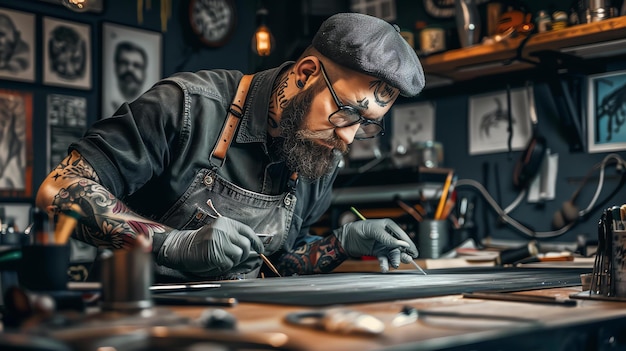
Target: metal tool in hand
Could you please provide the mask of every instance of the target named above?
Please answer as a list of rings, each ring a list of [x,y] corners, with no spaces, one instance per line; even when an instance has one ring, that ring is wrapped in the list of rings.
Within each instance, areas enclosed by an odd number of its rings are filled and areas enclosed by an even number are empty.
[[[351,211],[361,220],[368,220],[354,207],[350,207]],[[410,263],[415,266],[416,269],[420,271],[423,275],[427,275],[427,273],[413,260],[411,260]],[[385,230],[396,238],[401,240],[394,231],[389,228],[385,228]],[[406,252],[406,249],[403,250]]]
[[[271,262],[263,253],[259,253],[259,256],[265,264],[269,267],[271,271],[279,277],[282,277],[278,270],[277,269]],[[214,212],[218,217],[223,217],[217,210],[213,205],[211,200],[209,199],[207,202],[207,204]],[[256,235],[263,236],[273,236],[270,234],[258,234]]]

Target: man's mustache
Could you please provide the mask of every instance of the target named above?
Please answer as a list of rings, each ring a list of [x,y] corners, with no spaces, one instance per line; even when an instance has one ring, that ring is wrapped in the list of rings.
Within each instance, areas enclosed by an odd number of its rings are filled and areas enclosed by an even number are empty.
[[[143,83],[142,82],[141,79],[134,75],[132,72],[128,71],[120,75],[119,76],[120,80],[122,80],[126,82],[132,82],[138,84],[138,85]]]
[[[346,153],[348,149],[348,145],[335,134],[334,132],[326,130],[327,131],[319,131],[301,130],[296,133],[300,138],[307,139],[317,139],[322,141],[326,144],[330,146],[334,149],[338,150],[342,153]]]

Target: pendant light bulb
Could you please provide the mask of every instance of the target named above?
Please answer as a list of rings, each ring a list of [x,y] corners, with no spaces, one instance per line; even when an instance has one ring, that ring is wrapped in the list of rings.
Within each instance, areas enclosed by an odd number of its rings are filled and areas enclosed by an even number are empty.
[[[66,7],[76,12],[83,12],[87,11],[88,7],[89,0],[61,0],[61,3]]]
[[[252,51],[259,56],[269,56],[275,47],[275,40],[268,26],[265,24],[268,13],[267,9],[261,7],[257,12],[257,21],[259,24],[253,36],[252,41]]]

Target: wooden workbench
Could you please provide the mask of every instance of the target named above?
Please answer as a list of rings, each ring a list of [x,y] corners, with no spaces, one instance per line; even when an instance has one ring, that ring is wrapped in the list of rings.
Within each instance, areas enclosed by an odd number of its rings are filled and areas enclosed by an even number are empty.
[[[76,350],[92,350],[102,347],[112,347],[117,350],[256,350],[271,349],[316,351],[349,350],[562,350],[578,349],[593,350],[626,348],[622,335],[626,335],[626,302],[574,299],[574,306],[466,298],[463,294],[444,293],[454,285],[463,286],[463,269],[440,274],[435,270],[429,271],[429,277],[404,271],[386,275],[377,273],[343,273],[305,277],[272,278],[233,282],[221,282],[221,286],[212,291],[214,296],[239,296],[239,303],[232,307],[200,306],[161,306],[135,313],[111,311],[93,313],[60,327],[56,326],[46,332],[36,328],[22,331],[21,339],[37,335],[69,345]],[[290,313],[308,311],[328,311],[337,309],[353,311],[375,317],[384,324],[384,331],[379,335],[343,334],[312,327],[289,324],[285,319]],[[536,288],[512,292],[507,294],[536,295],[553,297],[560,301],[581,292],[581,287],[568,278],[563,278],[561,269],[552,279],[533,281]],[[498,290],[521,282],[503,280],[499,269],[486,267],[496,273],[490,281],[479,268],[477,273],[469,269],[466,280],[480,279],[476,288],[482,288],[484,284]],[[205,313],[225,312],[236,319],[235,329],[206,328],[200,323]],[[417,320],[401,326],[394,326],[393,321],[406,306],[421,312]],[[372,297],[368,302],[332,304],[336,291],[343,291],[357,300]],[[361,281],[371,279],[376,288],[372,296],[361,290]],[[328,296],[329,301],[307,301],[317,293]],[[415,298],[407,298],[407,287],[416,289]],[[393,293],[396,288],[403,291],[402,298],[396,298]],[[438,285],[431,282],[448,279],[449,285]],[[261,302],[254,302],[256,293],[266,296],[260,298]],[[438,286],[446,287],[443,294],[436,290]],[[381,293],[390,293],[388,298],[380,299]],[[301,299],[291,299],[288,295],[300,295]],[[422,286],[431,292],[418,293]],[[290,289],[290,280],[297,286]],[[325,284],[330,281],[336,289]],[[0,346],[4,336],[0,332]],[[472,314],[480,317],[467,318]]]
[[[538,304],[498,301],[486,301],[475,299],[466,299],[459,295],[446,296],[368,304],[351,305],[349,309],[376,316],[387,326],[383,334],[375,336],[354,335],[343,335],[310,328],[294,326],[285,322],[286,314],[303,310],[296,306],[281,306],[251,303],[243,303],[229,310],[238,320],[238,330],[257,333],[282,333],[288,337],[288,345],[310,351],[349,350],[393,350],[494,349],[496,345],[503,350],[567,350],[563,346],[570,342],[579,347],[586,342],[610,343],[610,336],[623,335],[626,328],[626,304],[620,303],[579,300],[577,307],[548,306]],[[399,327],[390,326],[393,319],[407,305],[421,310],[454,312],[460,315],[474,313],[497,316],[526,317],[536,320],[538,324],[444,317],[427,317],[412,324]],[[567,298],[571,294],[580,292],[579,286],[535,291],[526,293]],[[190,318],[197,318],[205,308],[194,307],[177,307],[176,312]],[[468,345],[478,345],[474,349]],[[595,350],[601,347],[590,347]]]

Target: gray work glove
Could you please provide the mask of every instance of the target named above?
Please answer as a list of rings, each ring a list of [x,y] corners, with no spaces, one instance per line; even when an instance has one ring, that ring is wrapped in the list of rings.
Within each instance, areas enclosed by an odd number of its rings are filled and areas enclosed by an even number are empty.
[[[400,263],[408,263],[418,256],[418,250],[407,234],[394,222],[390,219],[373,219],[348,223],[337,229],[333,233],[339,240],[343,248],[351,256],[356,257],[365,255],[370,256],[377,256],[382,272],[388,272],[390,263],[393,268],[398,268]]]
[[[224,217],[219,217],[212,223],[195,230],[175,230],[159,238],[159,234],[155,234],[153,250],[157,253],[156,263],[183,271],[196,273],[204,275],[220,275],[243,263],[250,257],[263,253],[264,249],[262,242],[250,227],[238,221]],[[163,243],[159,248],[159,241]]]

